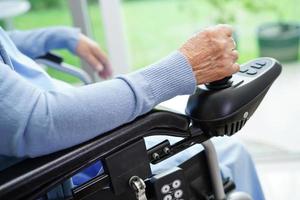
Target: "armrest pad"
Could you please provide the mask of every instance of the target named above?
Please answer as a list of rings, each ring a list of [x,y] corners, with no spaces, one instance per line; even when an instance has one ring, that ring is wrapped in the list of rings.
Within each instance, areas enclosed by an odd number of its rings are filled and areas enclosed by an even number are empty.
[[[37,57],[36,59],[42,59],[47,60],[53,62],[57,64],[61,64],[63,62],[63,58],[61,56],[48,52],[48,53],[42,56]]]
[[[153,111],[138,118],[134,121],[102,135],[82,144],[69,149],[38,158],[30,159],[25,160],[15,165],[4,170],[0,174],[0,199],[17,199],[34,198],[38,197],[33,195],[41,194],[57,184],[62,182],[90,164],[102,158],[116,150],[125,147],[130,143],[151,135],[160,135],[164,133],[175,136],[185,137],[189,136],[189,127],[190,121],[186,116],[164,111]]]

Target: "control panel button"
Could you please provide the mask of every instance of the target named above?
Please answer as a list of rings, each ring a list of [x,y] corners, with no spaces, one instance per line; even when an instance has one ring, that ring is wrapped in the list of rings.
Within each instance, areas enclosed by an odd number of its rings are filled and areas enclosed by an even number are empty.
[[[251,68],[257,69],[261,69],[263,67],[260,65],[251,65]]]
[[[256,75],[257,73],[257,71],[253,69],[249,69],[246,74],[251,75]]]
[[[170,190],[171,189],[169,185],[165,185],[161,188],[161,192],[164,194],[168,193]]]
[[[255,64],[263,67],[264,66],[268,63],[265,61],[258,61],[260,62],[256,62]]]
[[[172,183],[172,187],[175,188],[175,189],[180,187],[181,185],[181,181],[180,180],[176,180]]]
[[[177,198],[179,198],[183,196],[183,191],[181,190],[176,190],[174,193],[174,197]]]
[[[240,71],[238,72],[244,73],[248,71],[248,69],[246,68],[240,68]]]
[[[162,199],[165,200],[173,200],[173,197],[171,195],[167,195]]]

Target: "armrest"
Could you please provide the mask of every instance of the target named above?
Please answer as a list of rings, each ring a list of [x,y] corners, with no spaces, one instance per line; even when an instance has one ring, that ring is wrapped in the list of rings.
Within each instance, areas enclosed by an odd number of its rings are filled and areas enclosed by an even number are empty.
[[[91,84],[92,82],[92,80],[88,73],[81,69],[71,65],[63,62],[63,58],[55,54],[51,53],[47,53],[46,55],[36,58],[35,61],[40,64],[44,65],[53,69],[66,73],[79,79],[85,84]]]
[[[125,147],[129,144],[139,140],[147,136],[165,134],[173,136],[186,137],[190,136],[189,127],[190,121],[186,116],[164,111],[153,111],[138,118],[134,121],[102,135],[92,140],[72,148],[49,155],[37,158],[25,160],[15,165],[4,170],[0,174],[0,199],[35,199],[40,195],[47,191],[57,184],[61,183],[87,166],[96,161],[103,158],[108,155],[117,150]]]
[[[64,60],[63,59],[61,56],[54,54],[49,52],[49,53],[46,54],[42,56],[37,57],[36,59],[39,60],[47,60],[57,64],[59,64],[63,63]]]

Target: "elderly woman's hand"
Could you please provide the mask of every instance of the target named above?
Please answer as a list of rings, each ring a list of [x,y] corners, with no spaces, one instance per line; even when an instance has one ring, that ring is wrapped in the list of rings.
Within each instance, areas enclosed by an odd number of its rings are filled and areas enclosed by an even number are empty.
[[[234,73],[239,71],[239,66],[236,62],[238,58],[238,52],[235,50],[236,46],[232,36],[233,31],[231,27],[227,25],[218,25],[213,27],[205,29],[199,33],[188,40],[179,50],[182,53],[186,56],[191,65],[196,78],[198,84],[208,83],[214,81],[219,80]]]
[[[76,53],[91,66],[94,70],[98,72],[98,75],[102,78],[106,79],[112,76],[112,69],[107,57],[103,51],[102,51],[97,43],[85,36],[86,35],[81,34],[79,38],[79,40],[78,44],[76,48]]]

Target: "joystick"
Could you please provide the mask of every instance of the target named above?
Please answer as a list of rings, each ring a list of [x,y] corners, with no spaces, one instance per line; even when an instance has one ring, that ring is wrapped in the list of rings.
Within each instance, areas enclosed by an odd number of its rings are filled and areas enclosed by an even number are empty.
[[[212,90],[219,90],[227,88],[232,86],[233,81],[229,80],[233,77],[231,76],[227,77],[226,77],[220,80],[215,81],[207,84],[205,84],[207,88],[211,89]]]
[[[281,72],[282,67],[279,62],[271,58],[259,58],[242,65],[240,71],[232,76],[204,85],[199,86],[194,94],[189,97],[186,109],[186,113],[192,120],[194,125],[201,127],[204,133],[208,134],[210,136],[221,136],[226,135],[230,136],[239,131],[245,124],[247,122],[263,99],[269,89]]]

